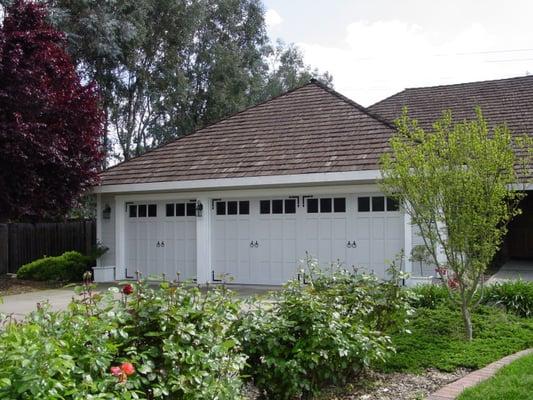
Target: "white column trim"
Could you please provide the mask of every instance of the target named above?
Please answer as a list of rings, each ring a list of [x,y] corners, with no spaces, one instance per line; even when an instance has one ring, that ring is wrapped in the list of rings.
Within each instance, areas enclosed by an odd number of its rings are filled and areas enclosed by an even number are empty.
[[[96,238],[97,242],[102,242],[102,205],[101,194],[97,192],[96,197]],[[102,265],[101,257],[99,257],[96,261],[97,267],[101,267]]]
[[[212,281],[211,273],[212,269],[212,216],[211,199],[206,196],[200,196],[196,199],[203,205],[202,216],[196,218],[196,261],[197,283],[202,285]]]
[[[412,224],[411,217],[408,213],[404,211],[404,247],[403,245],[404,251],[404,268],[406,272],[412,275],[412,261],[410,260],[411,256],[412,246]]]
[[[125,279],[125,239],[125,215],[126,209],[124,200],[115,199],[115,244],[116,248],[115,261],[116,265],[115,274],[115,278],[119,280],[121,279]]]

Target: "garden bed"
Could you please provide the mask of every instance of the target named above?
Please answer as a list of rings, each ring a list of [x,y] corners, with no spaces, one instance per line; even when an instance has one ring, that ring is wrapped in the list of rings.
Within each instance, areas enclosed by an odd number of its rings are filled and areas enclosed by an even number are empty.
[[[11,275],[0,275],[0,297],[3,296],[18,294],[29,292],[42,290],[54,288],[61,286],[58,282],[42,282],[26,280],[17,279]]]

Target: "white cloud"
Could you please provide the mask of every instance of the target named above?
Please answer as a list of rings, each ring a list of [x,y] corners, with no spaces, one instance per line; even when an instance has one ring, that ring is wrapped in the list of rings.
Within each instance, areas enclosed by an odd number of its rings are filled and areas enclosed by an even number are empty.
[[[265,22],[268,28],[270,29],[281,24],[283,21],[282,17],[279,14],[275,9],[268,9],[265,14]]]
[[[322,70],[327,70],[333,75],[335,88],[342,93],[366,106],[407,87],[455,83],[522,75],[533,68],[533,52],[522,54],[518,52],[501,53],[500,50],[531,48],[530,44],[525,40],[527,36],[506,36],[487,30],[481,23],[475,23],[452,34],[442,35],[425,30],[421,26],[396,20],[374,22],[362,21],[354,22],[347,27],[344,46],[331,47],[310,43],[298,43],[304,52],[306,62]]]

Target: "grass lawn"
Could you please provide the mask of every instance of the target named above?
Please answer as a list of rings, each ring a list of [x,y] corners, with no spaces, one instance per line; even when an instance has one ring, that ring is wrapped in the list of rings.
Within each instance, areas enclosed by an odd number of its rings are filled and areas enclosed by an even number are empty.
[[[533,354],[519,359],[498,371],[496,375],[474,387],[466,390],[461,395],[458,400],[529,400],[533,399]]]
[[[446,306],[440,306],[435,309],[419,308],[413,318],[409,327],[411,334],[405,333],[393,335],[393,342],[397,349],[397,353],[390,358],[385,364],[379,366],[380,371],[389,372],[396,371],[419,372],[429,368],[434,368],[444,371],[453,371],[461,367],[472,369],[478,369],[505,356],[529,347],[533,347],[533,319],[520,318],[492,307],[480,306],[473,316],[474,338],[472,342],[468,342],[463,339],[463,324],[459,311]]]

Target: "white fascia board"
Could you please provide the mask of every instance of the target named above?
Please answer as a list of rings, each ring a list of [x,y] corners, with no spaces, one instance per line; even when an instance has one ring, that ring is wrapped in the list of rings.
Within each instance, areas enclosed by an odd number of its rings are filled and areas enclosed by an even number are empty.
[[[112,193],[116,194],[123,193],[174,191],[192,191],[226,189],[232,189],[268,187],[299,186],[305,186],[319,184],[363,183],[372,183],[381,178],[380,170],[365,170],[363,171],[353,171],[329,173],[318,173],[287,175],[213,179],[197,180],[175,181],[129,184],[107,185],[93,187],[93,193]]]
[[[511,185],[511,187],[513,190],[522,191],[529,191],[533,190],[533,183],[518,183]]]

